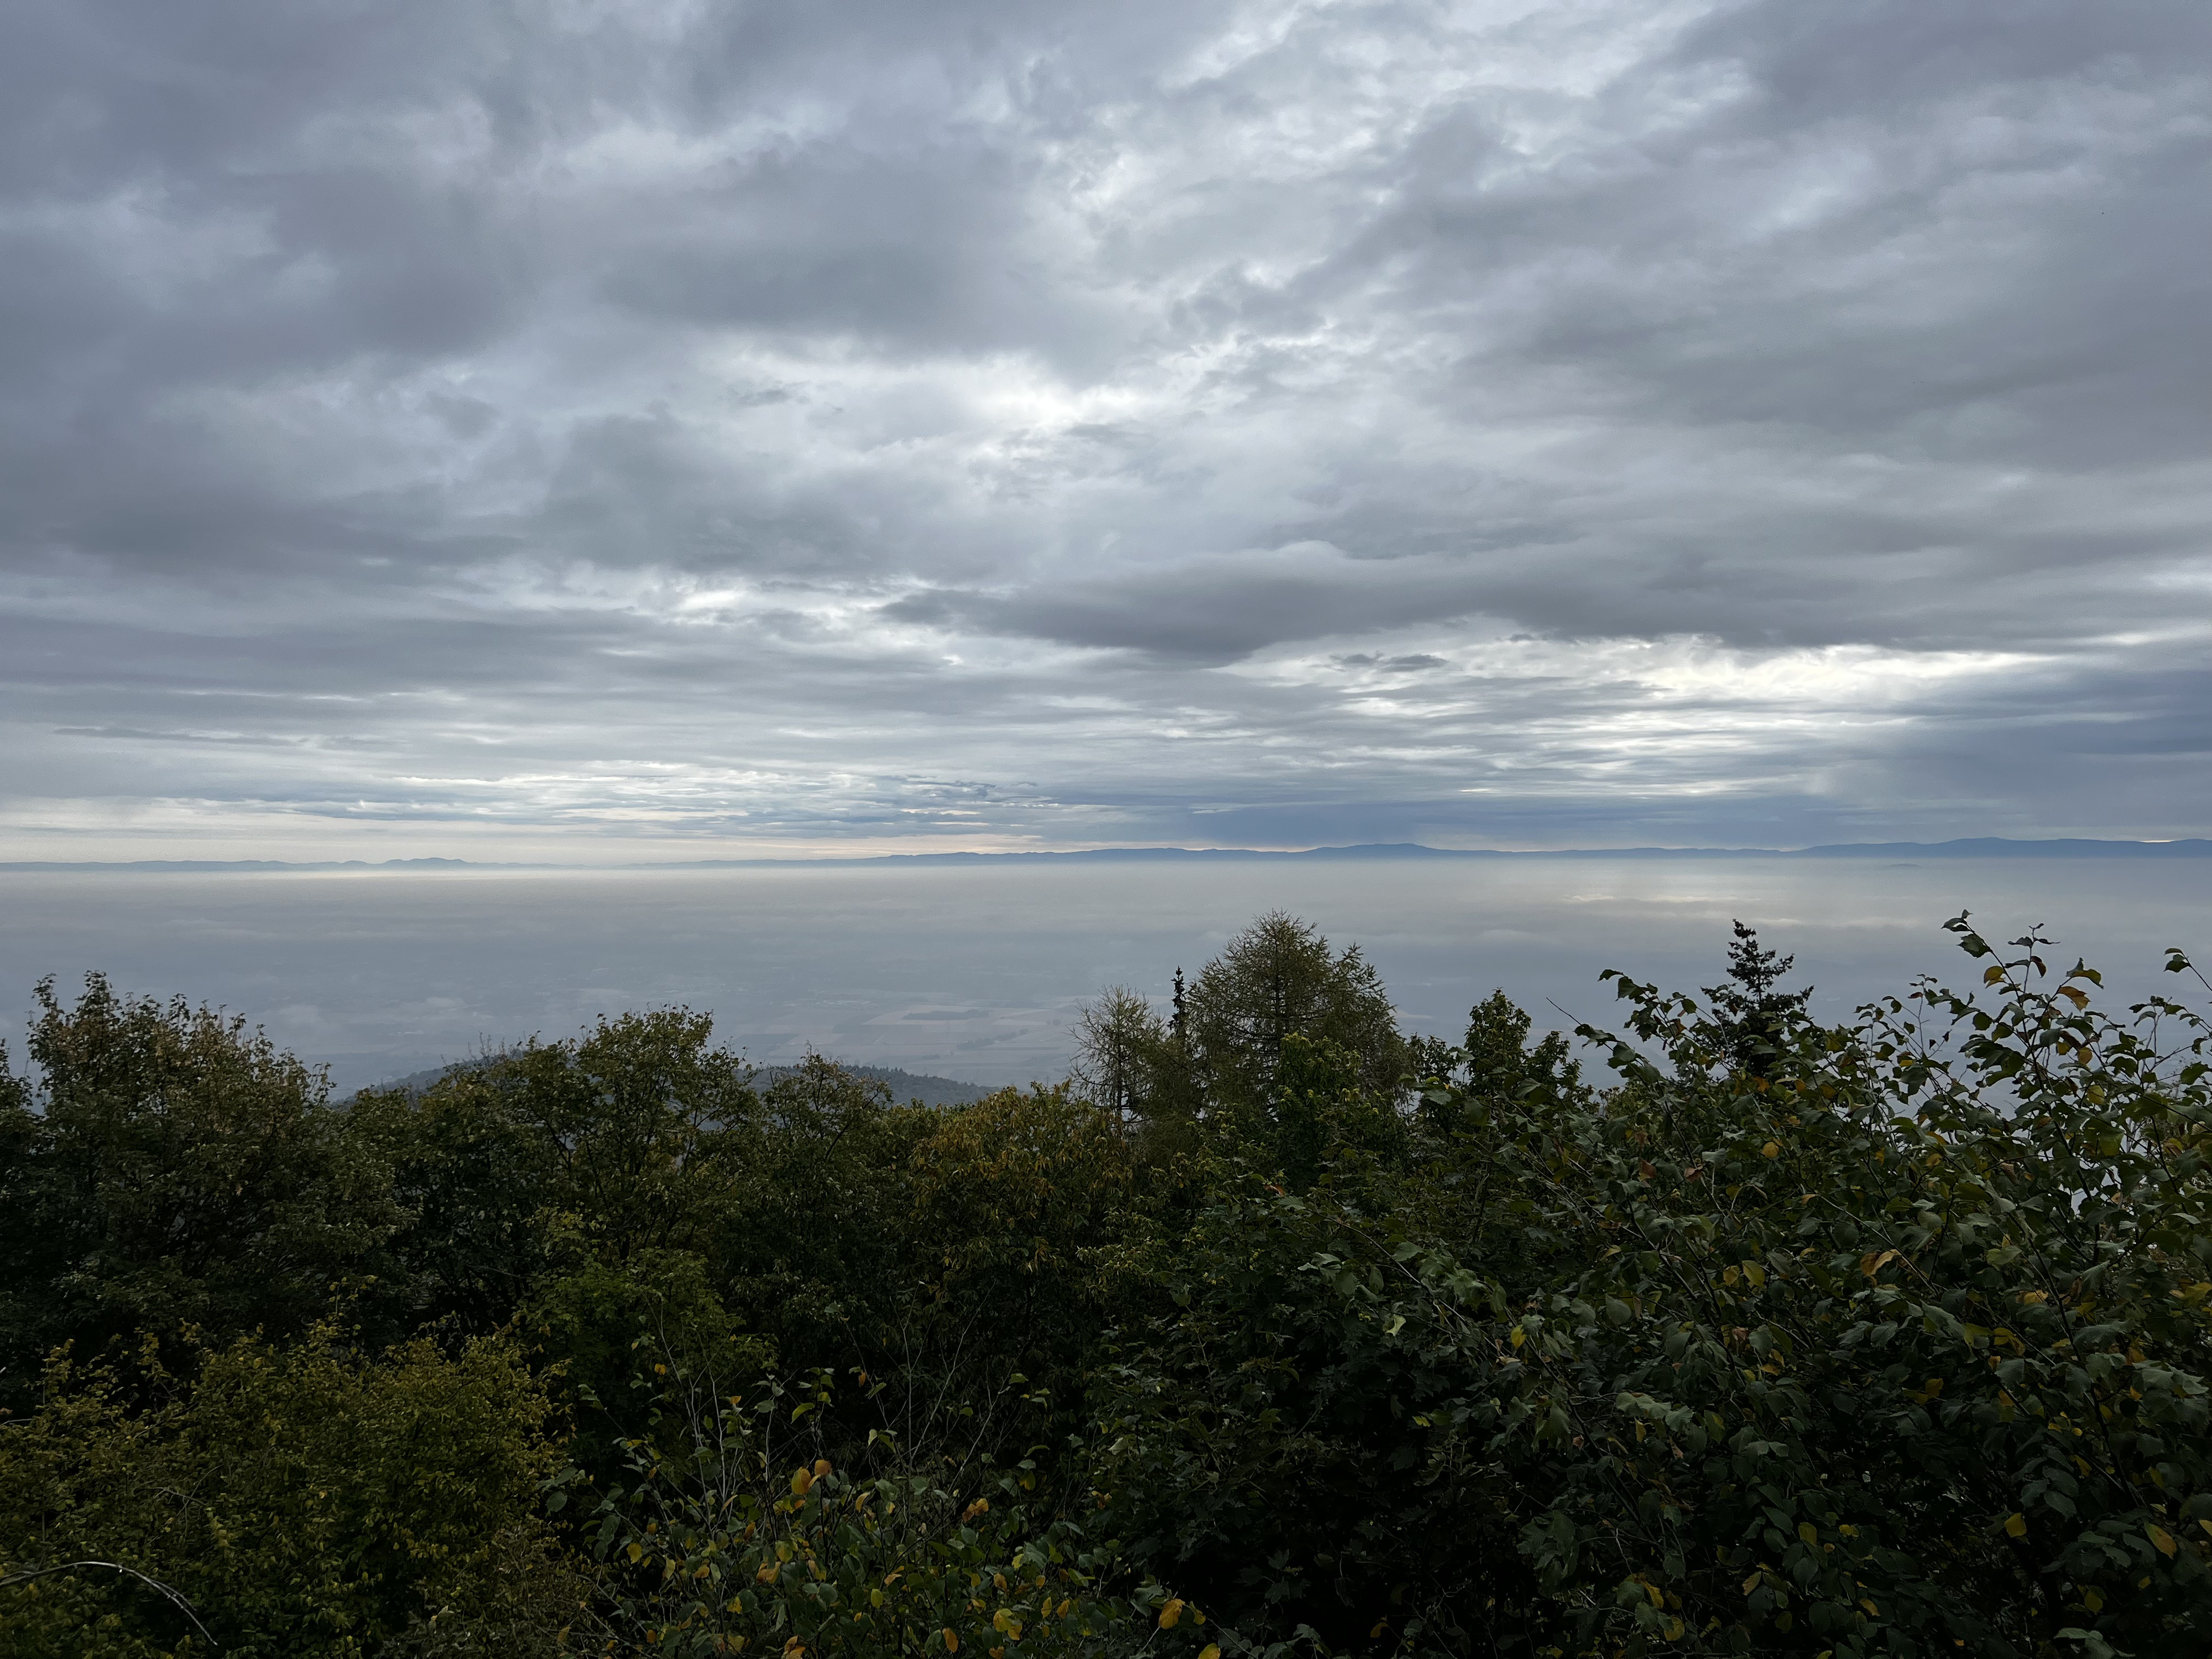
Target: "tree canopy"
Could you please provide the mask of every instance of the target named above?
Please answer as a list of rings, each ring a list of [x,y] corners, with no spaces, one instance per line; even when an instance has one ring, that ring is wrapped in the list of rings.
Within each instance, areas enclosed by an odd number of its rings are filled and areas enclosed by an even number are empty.
[[[72,1005],[43,985],[23,1073],[0,1085],[0,1650],[13,1655],[545,1653],[1425,1656],[1801,1653],[1810,1658],[2202,1655],[2212,1636],[2212,1031],[2186,997],[2111,1006],[2099,975],[2033,933],[2000,947],[1962,915],[1948,924],[1978,981],[1964,992],[1923,981],[1826,1025],[1783,957],[1738,925],[1721,984],[1689,996],[1613,975],[1619,1026],[1546,1033],[1502,994],[1477,1004],[1457,1042],[1402,1032],[1372,964],[1280,914],[1239,933],[1167,1008],[1124,987],[1087,1011],[1069,1080],[927,1109],[823,1060],[762,1078],[689,1010],[636,1012],[348,1103],[238,1018],[87,984]]]

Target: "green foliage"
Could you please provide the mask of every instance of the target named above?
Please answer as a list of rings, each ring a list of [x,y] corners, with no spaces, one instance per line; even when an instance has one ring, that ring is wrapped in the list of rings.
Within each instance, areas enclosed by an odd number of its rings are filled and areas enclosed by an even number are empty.
[[[1520,1639],[1575,1652],[2057,1653],[2063,1640],[2138,1653],[2191,1652],[2212,1623],[2212,1444],[2206,1433],[2212,1243],[2206,1212],[2207,1031],[2186,1009],[2156,1000],[2116,1020],[2097,1010],[2088,969],[2047,984],[2039,939],[1988,970],[1989,1003],[1925,985],[1832,1031],[1796,1016],[1764,1032],[1763,1075],[1735,1064],[1740,1025],[1627,981],[1631,1030],[1665,1061],[1600,1032],[1621,1083],[1601,1097],[1544,1085],[1504,1097],[1439,1083],[1430,1103],[1466,1144],[1444,1169],[1493,1170],[1485,1204],[1529,1241],[1519,1255],[1465,1254],[1462,1238],[1420,1231],[1419,1206],[1374,1219],[1372,1194],[1228,1195],[1194,1231],[1175,1314],[1158,1319],[1101,1380],[1116,1502],[1141,1557],[1214,1598],[1226,1623],[1256,1639],[1304,1626],[1339,1651],[1379,1644],[1474,1653]],[[1966,949],[1991,954],[1960,919]]]
[[[325,1107],[326,1083],[243,1022],[204,1007],[119,996],[101,975],[90,975],[74,1009],[62,1006],[49,979],[36,988],[40,1010],[28,1044],[39,1086],[14,1081],[0,1097],[0,1401],[20,1407],[30,1397],[44,1354],[64,1341],[88,1351],[142,1330],[168,1332],[188,1322],[216,1334],[301,1331],[325,1304],[331,1283],[367,1256],[398,1220],[383,1170],[344,1143]]]
[[[0,1650],[18,1656],[277,1656],[551,1651],[580,1607],[578,1575],[562,1560],[538,1499],[557,1461],[547,1397],[507,1340],[477,1339],[450,1352],[423,1339],[375,1358],[354,1351],[337,1328],[320,1324],[283,1350],[249,1339],[191,1353],[185,1376],[173,1375],[149,1338],[130,1367],[53,1364],[38,1408],[0,1433],[0,1577],[86,1559],[121,1565],[175,1589],[213,1638],[213,1650],[180,1612],[136,1578],[107,1569],[53,1573],[0,1592]]]
[[[1425,1656],[1800,1653],[1810,1659],[2201,1655],[2212,1625],[2212,1030],[2175,1000],[2111,1011],[2087,966],[2054,975],[2038,935],[1999,953],[1961,917],[1950,925],[1983,975],[1970,995],[1924,981],[1829,1029],[1781,981],[1792,964],[1738,927],[1725,981],[1697,1000],[1620,978],[1623,1033],[1582,1028],[1597,1077],[1501,994],[1473,1009],[1462,1042],[1402,1037],[1371,966],[1279,915],[1239,934],[1162,1020],[1142,997],[1111,992],[1087,1013],[1071,1082],[926,1110],[821,1060],[761,1081],[687,1011],[633,1015],[334,1109],[314,1077],[232,1018],[114,996],[97,978],[71,1011],[45,989],[28,1080],[0,1074],[0,1328],[22,1413],[0,1427],[0,1651],[147,1655],[205,1650],[170,1586],[229,1652],[804,1652]],[[338,1294],[369,1337],[315,1321]]]
[[[641,1337],[689,1366],[711,1368],[744,1378],[769,1370],[775,1358],[772,1343],[740,1330],[717,1291],[704,1259],[690,1252],[641,1250],[623,1261],[609,1261],[574,1242],[555,1252],[556,1261],[524,1310],[521,1326],[536,1339],[538,1352],[553,1364],[560,1393],[572,1402],[576,1428],[571,1455],[596,1471],[605,1472],[619,1463],[618,1446],[635,1413],[627,1389],[634,1374],[633,1351]]]
[[[1081,1011],[1073,1033],[1075,1048],[1069,1080],[1073,1091],[1121,1123],[1161,1109],[1173,1091],[1176,1043],[1172,1030],[1144,996],[1123,986],[1110,987]]]
[[[1408,1146],[1407,1122],[1396,1107],[1395,1090],[1382,1095],[1363,1085],[1361,1057],[1337,1043],[1295,1033],[1285,1038],[1256,1138],[1291,1190],[1306,1191],[1331,1165],[1346,1169],[1364,1156],[1393,1167],[1401,1164]]]
[[[1081,1424],[1048,1407],[1080,1401],[1084,1368],[1101,1326],[1110,1321],[1114,1288],[1100,1275],[1101,1254],[1142,1230],[1150,1204],[1139,1185],[1139,1167],[1116,1119],[1056,1088],[1004,1091],[937,1121],[913,1153],[913,1219],[918,1303],[896,1355],[884,1354],[875,1369],[898,1382],[895,1424],[910,1435],[921,1425],[917,1413],[936,1409],[948,1378],[964,1393],[998,1394],[1015,1374],[1033,1380],[1022,1396],[1028,1404],[999,1439],[1060,1439]]]
[[[1262,916],[1233,939],[1192,983],[1187,999],[1186,1036],[1208,1104],[1217,1109],[1249,1109],[1266,1103],[1272,1092],[1285,1041],[1294,1034],[1333,1043],[1354,1058],[1360,1085],[1377,1094],[1393,1094],[1406,1070],[1407,1054],[1379,975],[1356,945],[1337,953],[1312,927],[1279,911]]]
[[[1727,1057],[1735,1066],[1753,1077],[1766,1077],[1792,1024],[1802,1018],[1812,994],[1811,987],[1787,993],[1777,988],[1779,981],[1791,970],[1795,960],[1759,946],[1754,931],[1735,921],[1726,981],[1705,989]]]
[[[496,1328],[526,1296],[546,1267],[552,1217],[560,1197],[556,1152],[514,1108],[508,1094],[482,1081],[472,1069],[458,1069],[419,1094],[404,1089],[362,1091],[350,1104],[342,1133],[365,1156],[390,1172],[391,1194],[403,1218],[380,1261],[381,1279],[370,1306],[403,1331],[422,1319],[447,1319],[475,1331]]]
[[[1432,1423],[1449,1419],[1463,1367],[1460,1354],[1425,1347],[1397,1305],[1416,1283],[1391,1248],[1332,1189],[1299,1198],[1249,1176],[1227,1180],[1162,1272],[1171,1309],[1108,1346],[1093,1387],[1102,1445],[1094,1480],[1110,1495],[1110,1520],[1139,1563],[1204,1604],[1245,1644],[1263,1646],[1304,1638],[1330,1651],[1390,1650],[1409,1641],[1420,1650],[1487,1652],[1529,1627],[1497,1612],[1501,1590],[1527,1607],[1529,1572],[1515,1559],[1510,1492],[1495,1489],[1484,1460],[1429,1455]]]
[[[729,1050],[710,1047],[711,1018],[679,1008],[604,1018],[580,1039],[550,1044],[535,1042],[447,1079],[439,1088],[489,1097],[481,1109],[521,1136],[528,1149],[524,1161],[540,1206],[582,1218],[596,1249],[618,1261],[638,1251],[699,1248],[708,1236],[736,1164],[738,1128],[758,1110],[749,1065]]]
[[[1431,1127],[1444,1132],[1478,1127],[1492,1109],[1522,1109],[1533,1099],[1555,1104],[1573,1097],[1582,1085],[1580,1064],[1571,1058],[1569,1042],[1562,1033],[1548,1032],[1532,1048],[1528,1042],[1534,1026],[1530,1015],[1507,999],[1501,989],[1473,1009],[1462,1048],[1444,1056],[1446,1066],[1423,1075],[1443,1074],[1459,1085],[1449,1092],[1425,1092],[1417,1104],[1420,1115]],[[1439,1109],[1448,1106],[1458,1108],[1458,1116]]]
[[[790,1364],[850,1364],[890,1340],[913,1297],[911,1155],[938,1118],[931,1110],[893,1106],[887,1088],[816,1057],[773,1082],[754,1114],[735,1130],[731,1181],[723,1191],[705,1250],[730,1307],[740,1308]]]
[[[604,1018],[578,1039],[530,1044],[452,1071],[425,1091],[368,1091],[356,1099],[343,1122],[346,1140],[387,1170],[404,1220],[380,1267],[385,1279],[376,1305],[406,1325],[424,1318],[458,1318],[469,1329],[492,1330],[509,1318],[546,1277],[568,1272],[580,1249],[619,1267],[635,1255],[663,1260],[670,1251],[705,1253],[728,1212],[728,1191],[739,1176],[746,1132],[762,1111],[750,1066],[738,1055],[712,1045],[709,1018],[678,1008]]]
[[[1133,1650],[1146,1631],[1183,1627],[1185,1640],[1155,1644],[1166,1653],[1195,1650],[1205,1616],[1150,1583],[1114,1595],[1126,1572],[1116,1547],[1067,1516],[1045,1514],[1037,1465],[1028,1458],[1002,1468],[981,1451],[972,1413],[919,1445],[902,1445],[887,1431],[871,1431],[847,1474],[820,1454],[834,1395],[829,1373],[817,1371],[794,1389],[771,1378],[750,1395],[723,1395],[719,1378],[656,1360],[648,1383],[655,1401],[644,1433],[629,1442],[626,1480],[600,1492],[575,1468],[556,1483],[553,1504],[590,1505],[594,1554],[606,1565],[613,1641],[677,1655],[719,1655],[749,1650],[857,1655],[901,1653],[1084,1655]]]

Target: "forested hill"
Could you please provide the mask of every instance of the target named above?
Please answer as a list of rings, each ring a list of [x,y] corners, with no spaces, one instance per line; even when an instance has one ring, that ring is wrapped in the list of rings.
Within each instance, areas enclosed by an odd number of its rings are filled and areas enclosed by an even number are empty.
[[[990,1087],[930,1074],[912,1073],[900,1068],[835,1062],[844,1073],[884,1084],[894,1102],[937,1107],[972,1104],[995,1091]],[[441,1066],[394,1078],[355,1092],[362,1093],[397,1089],[418,1094],[432,1087],[457,1068],[453,1066]],[[803,1070],[795,1065],[761,1067],[759,1076],[763,1084],[770,1084]],[[471,1069],[483,1061],[457,1062],[460,1069]]]
[[[895,1103],[930,1107],[945,1107],[973,1104],[998,1091],[993,1088],[931,1074],[913,1073],[901,1068],[833,1061],[845,1073],[884,1085]],[[764,1067],[763,1076],[770,1082],[799,1074],[805,1068],[793,1065]]]
[[[2212,1626],[2212,988],[2174,951],[2171,995],[2125,1007],[2034,933],[2002,946],[1954,918],[1970,989],[1920,984],[1823,1026],[1790,963],[1740,927],[1713,986],[1686,994],[1613,976],[1619,1028],[1545,1036],[1502,994],[1474,1007],[1458,1043],[1407,1036],[1364,955],[1279,914],[1259,918],[1163,1006],[1116,988],[1084,1011],[1069,1079],[927,1109],[822,1059],[763,1075],[686,1010],[642,1012],[333,1106],[316,1074],[237,1019],[195,1005],[40,986],[23,1071],[0,1066],[0,1644],[6,1659],[418,1659],[449,1655],[922,1659],[1609,1659],[1778,1653],[1810,1659],[2202,1659]]]

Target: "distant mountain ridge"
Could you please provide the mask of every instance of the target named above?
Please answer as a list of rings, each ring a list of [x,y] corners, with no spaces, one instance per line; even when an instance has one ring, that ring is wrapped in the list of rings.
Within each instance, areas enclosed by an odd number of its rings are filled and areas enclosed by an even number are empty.
[[[649,861],[617,865],[574,865],[475,861],[447,858],[295,862],[265,860],[0,861],[0,872],[210,872],[479,870],[612,871],[1060,862],[1133,862],[1200,860],[1347,860],[1569,858],[2191,858],[2212,856],[2212,839],[2191,838],[2155,842],[2079,838],[2015,839],[1974,836],[1931,843],[1908,842],[1828,844],[1800,848],[1669,847],[1539,849],[1441,848],[1418,843],[1370,843],[1297,849],[1198,848],[1171,847],[1115,848],[1049,851],[917,853],[809,859],[773,858]]]

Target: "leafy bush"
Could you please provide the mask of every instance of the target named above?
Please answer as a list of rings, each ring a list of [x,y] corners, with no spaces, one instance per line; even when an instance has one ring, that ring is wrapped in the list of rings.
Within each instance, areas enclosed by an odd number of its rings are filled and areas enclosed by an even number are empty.
[[[1433,1167],[1492,1171],[1486,1206],[1528,1241],[1516,1258],[1485,1261],[1377,1202],[1374,1182],[1293,1195],[1227,1188],[1178,1264],[1177,1310],[1127,1339],[1099,1393],[1111,1440],[1103,1476],[1142,1559],[1207,1595],[1247,1640],[1310,1633],[1340,1652],[1371,1645],[1479,1653],[1513,1640],[1575,1652],[2035,1653],[2197,1651],[2212,1623],[2212,1443],[2206,1438],[2212,1261],[2205,1166],[2212,1113],[2203,1024],[2164,999],[2107,1018],[2086,967],[2051,981],[2033,935],[1985,974],[1989,1003],[1925,984],[1835,1030],[1765,1007],[1760,1073],[1742,1065],[1741,1025],[1626,980],[1631,1031],[1662,1059],[1595,1030],[1621,1082],[1609,1092],[1434,1085],[1430,1104],[1458,1146]],[[1993,954],[1962,918],[1953,925],[1972,955]]]
[[[46,1353],[65,1341],[88,1351],[140,1331],[172,1332],[188,1322],[216,1335],[303,1330],[327,1304],[331,1283],[364,1260],[400,1219],[383,1168],[348,1146],[327,1106],[327,1083],[237,1018],[186,1004],[120,996],[96,973],[73,1009],[62,1006],[50,980],[41,982],[28,1047],[41,1086],[18,1084],[0,1098],[0,1402],[21,1407],[33,1394]]]
[[[1146,1629],[1202,1628],[1204,1615],[1149,1583],[1112,1595],[1125,1570],[1116,1547],[1068,1516],[1040,1514],[1035,1462],[999,1467],[977,1445],[983,1435],[971,1409],[926,1446],[902,1446],[887,1430],[871,1432],[851,1474],[835,1469],[817,1431],[834,1399],[829,1374],[817,1372],[794,1390],[771,1378],[749,1395],[720,1395],[715,1378],[654,1360],[648,1431],[629,1443],[628,1481],[599,1493],[579,1468],[557,1484],[555,1504],[595,1498],[593,1549],[610,1573],[609,1617],[617,1641],[675,1655],[716,1655],[781,1648],[785,1654],[868,1655],[898,1653],[1069,1655],[1128,1651],[1143,1644]]]
[[[130,1365],[52,1364],[39,1408],[0,1432],[0,1577],[88,1559],[118,1565],[174,1589],[207,1633],[137,1578],[108,1568],[52,1572],[0,1594],[0,1647],[11,1655],[275,1656],[551,1651],[580,1609],[583,1584],[561,1556],[538,1498],[559,1460],[547,1396],[508,1340],[473,1339],[451,1352],[422,1338],[378,1357],[362,1354],[326,1323],[288,1349],[244,1338],[220,1348],[190,1352],[184,1376],[173,1374],[149,1338]]]

